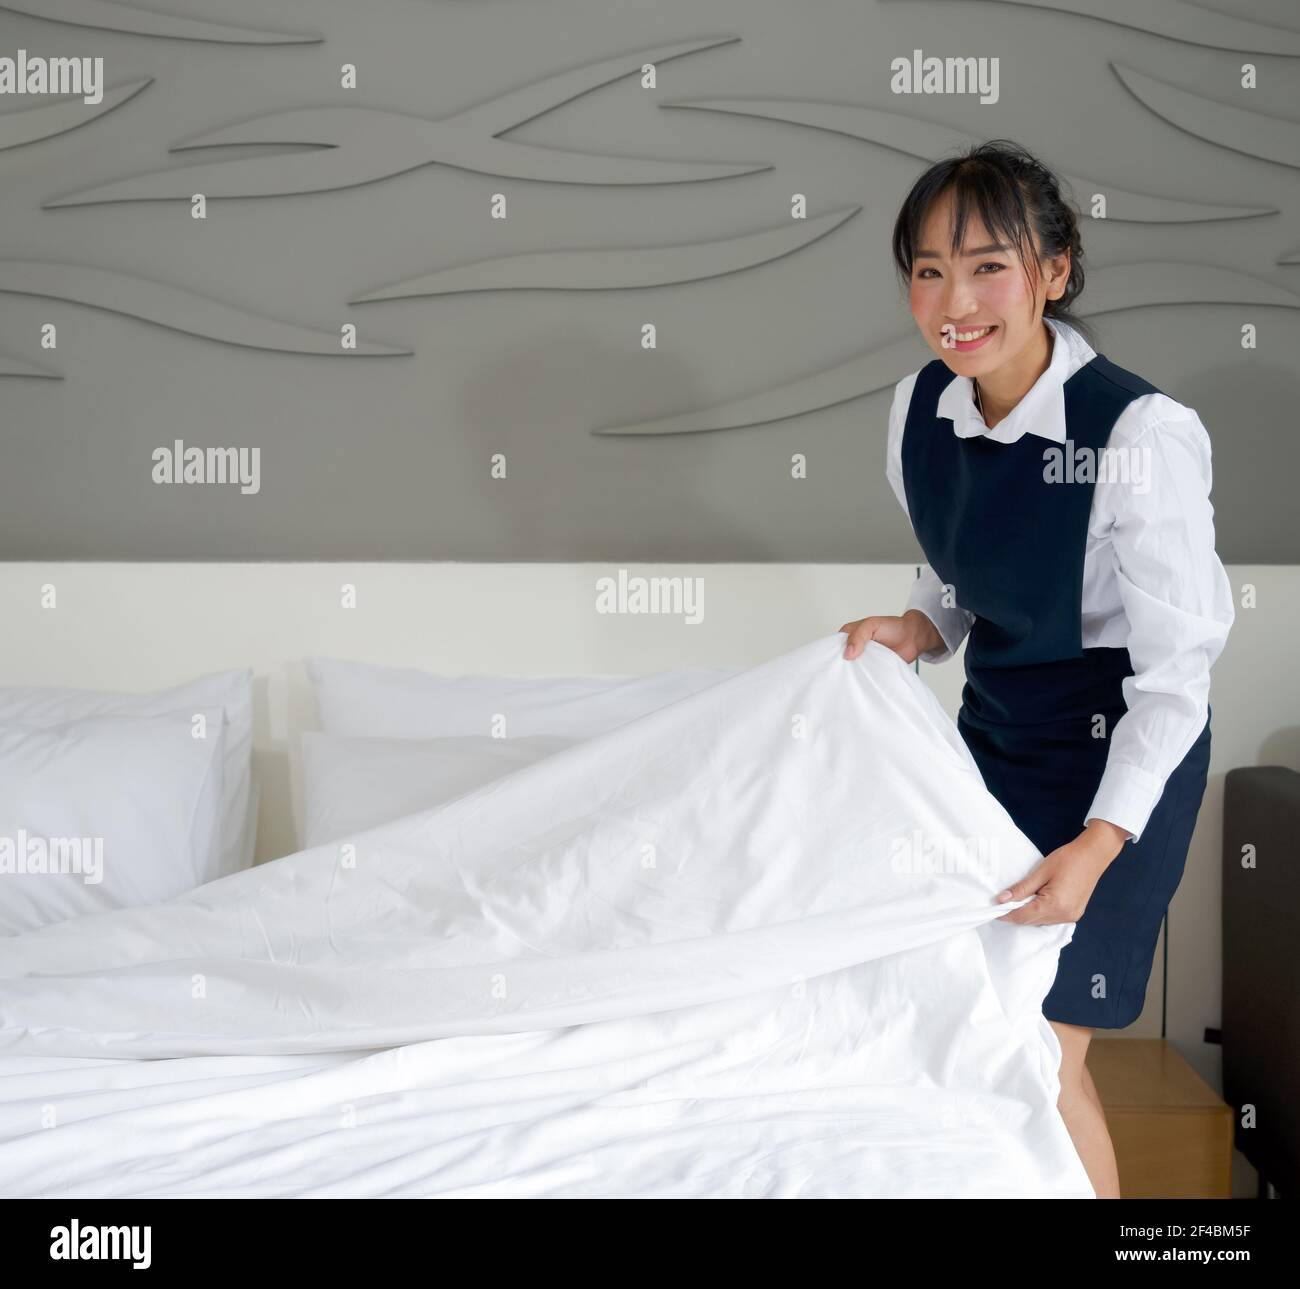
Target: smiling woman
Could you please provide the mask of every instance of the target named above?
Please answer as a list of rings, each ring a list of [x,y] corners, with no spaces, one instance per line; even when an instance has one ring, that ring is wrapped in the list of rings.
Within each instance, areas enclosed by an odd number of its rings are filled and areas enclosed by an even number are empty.
[[[1030,924],[1076,924],[1042,1009],[1062,1043],[1061,1110],[1099,1196],[1119,1195],[1113,1150],[1084,1059],[1093,1029],[1127,1027],[1142,1010],[1160,924],[1180,878],[1206,781],[1210,744],[1209,674],[1234,618],[1231,589],[1214,549],[1209,438],[1196,413],[1095,351],[1068,307],[1084,286],[1078,218],[1049,169],[1016,144],[995,140],[936,164],[919,177],[897,216],[892,250],[918,329],[938,357],[897,385],[890,419],[887,473],[928,561],[901,617],[868,617],[850,626],[849,658],[872,640],[931,663],[951,657],[969,632],[959,728],[988,788],[1044,855],[1042,863],[1000,898],[1031,900],[1005,919]],[[1062,447],[1075,459],[1140,456],[1150,466],[1141,472],[1059,469]]]

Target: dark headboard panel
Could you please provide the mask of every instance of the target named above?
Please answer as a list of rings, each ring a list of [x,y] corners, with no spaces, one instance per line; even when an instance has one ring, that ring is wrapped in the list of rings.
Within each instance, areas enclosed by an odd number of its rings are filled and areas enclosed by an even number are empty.
[[[1287,1199],[1300,1194],[1300,967],[1300,774],[1282,766],[1237,768],[1226,773],[1223,860],[1223,982],[1222,1019],[1224,1098],[1237,1109],[1236,1145],[1266,1181]],[[1242,1127],[1240,1110],[1243,1105],[1255,1106],[1256,1126]],[[1255,868],[1242,867],[1246,846],[1253,847]]]

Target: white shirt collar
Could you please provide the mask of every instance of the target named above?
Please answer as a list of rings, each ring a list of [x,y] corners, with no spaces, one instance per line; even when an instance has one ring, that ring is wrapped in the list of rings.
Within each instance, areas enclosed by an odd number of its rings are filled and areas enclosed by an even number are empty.
[[[965,438],[979,434],[998,442],[1015,442],[1027,431],[1059,443],[1065,443],[1066,431],[1063,387],[1066,380],[1097,355],[1078,331],[1062,322],[1044,316],[1043,321],[1053,334],[1052,353],[1049,366],[1011,412],[990,430],[975,404],[972,378],[956,376],[939,395],[936,416],[952,420],[955,435]]]

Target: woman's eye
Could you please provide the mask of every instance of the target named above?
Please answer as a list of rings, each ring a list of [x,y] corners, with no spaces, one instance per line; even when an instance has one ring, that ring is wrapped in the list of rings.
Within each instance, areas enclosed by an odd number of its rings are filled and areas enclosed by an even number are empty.
[[[1006,268],[1001,262],[983,262],[976,271],[977,273],[984,268],[990,268],[998,271],[1002,271]],[[927,266],[917,271],[917,280],[927,280],[927,275],[933,273],[937,275],[937,270]]]

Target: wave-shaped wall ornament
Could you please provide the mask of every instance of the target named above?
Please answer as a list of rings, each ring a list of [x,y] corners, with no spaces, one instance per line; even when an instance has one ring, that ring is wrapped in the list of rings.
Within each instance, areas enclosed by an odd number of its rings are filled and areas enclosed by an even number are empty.
[[[656,419],[592,430],[595,435],[661,435],[747,428],[816,411],[892,387],[917,367],[917,359],[925,350],[916,336],[908,336],[830,368],[755,394],[707,408]],[[1079,300],[1078,313],[1087,317],[1145,307],[1204,303],[1261,305],[1300,309],[1300,295],[1236,271],[1193,263],[1155,262],[1091,270],[1085,295]]]
[[[64,24],[136,35],[218,43],[278,45],[320,43],[322,36],[259,30],[180,17],[111,0],[0,0],[0,9]]]
[[[1300,169],[1300,122],[1282,119],[1204,97],[1112,62],[1112,69],[1137,100],[1163,120],[1193,136],[1247,156]]]
[[[999,0],[999,2],[1050,10],[1101,21],[1186,43],[1228,51],[1300,57],[1300,32],[1222,14],[1182,0]]]
[[[0,292],[35,296],[71,302],[140,319],[182,333],[253,349],[344,357],[409,355],[412,350],[359,340],[355,349],[343,349],[339,334],[324,332],[256,314],[178,287],[89,266],[39,261],[0,260]]]
[[[234,145],[304,146],[314,151],[207,163],[140,175],[85,189],[44,203],[47,208],[132,200],[191,199],[195,192],[218,198],[275,196],[329,191],[371,183],[435,162],[490,175],[565,183],[630,185],[702,181],[772,170],[771,163],[680,162],[598,155],[500,140],[496,136],[588,92],[641,69],[644,62],[658,63],[740,40],[731,36],[666,45],[602,60],[501,95],[481,105],[438,120],[367,108],[331,107],[278,112],[200,134],[172,147],[171,151]]]
[[[613,249],[534,252],[493,257],[411,278],[358,296],[350,304],[476,291],[534,289],[601,290],[670,285],[722,276],[776,260],[809,245],[830,233],[863,208],[855,206],[806,220],[792,221],[751,234],[683,245]]]
[[[96,120],[129,100],[152,82],[152,78],[146,77],[106,88],[99,104],[87,105],[79,95],[65,95],[43,105],[18,111],[10,111],[0,115],[0,151],[61,135]]]
[[[1086,292],[1080,298],[1082,316],[1094,316],[1152,306],[1195,304],[1259,305],[1287,308],[1300,308],[1300,296],[1272,282],[1230,269],[1201,263],[1153,261],[1126,265],[1112,265],[1089,271]]]
[[[0,350],[0,377],[26,377],[56,379],[62,379],[61,373],[40,367],[12,354]]]
[[[981,140],[980,136],[885,110],[850,105],[791,100],[712,98],[665,101],[660,107],[693,109],[749,116],[828,131],[880,145],[927,162],[936,161]],[[1064,173],[1063,177],[1076,192],[1102,192],[1107,198],[1107,221],[1173,223],[1225,220],[1278,213],[1273,207],[1208,204],[1144,194]]]

